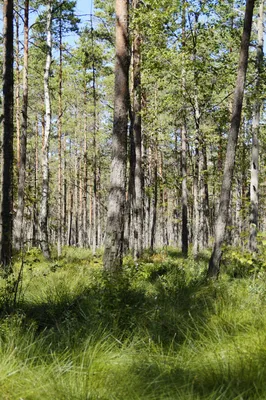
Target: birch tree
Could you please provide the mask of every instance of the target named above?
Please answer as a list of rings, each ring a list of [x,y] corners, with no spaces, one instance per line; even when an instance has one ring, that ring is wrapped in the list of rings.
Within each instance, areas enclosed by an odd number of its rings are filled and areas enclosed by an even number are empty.
[[[258,34],[257,51],[256,62],[257,76],[255,86],[255,101],[253,114],[252,135],[252,144],[251,167],[250,194],[251,209],[250,218],[250,228],[249,247],[250,251],[255,252],[257,249],[257,243],[256,239],[258,226],[258,210],[259,200],[258,196],[259,166],[259,133],[260,115],[262,103],[261,96],[261,75],[263,67],[263,60],[264,28],[263,24],[264,20],[264,0],[260,0],[259,15],[257,24]]]
[[[48,237],[48,207],[49,185],[49,140],[51,129],[51,108],[50,91],[49,82],[51,65],[52,57],[52,1],[50,0],[47,3],[47,11],[46,34],[46,62],[44,72],[44,88],[45,110],[45,126],[42,150],[42,189],[40,211],[40,232],[41,246],[43,254],[46,258],[50,258],[50,253]]]

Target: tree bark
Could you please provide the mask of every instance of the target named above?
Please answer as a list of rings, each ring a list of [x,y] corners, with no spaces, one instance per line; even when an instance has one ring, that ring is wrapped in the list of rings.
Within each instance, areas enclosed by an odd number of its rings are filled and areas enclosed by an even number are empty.
[[[62,19],[60,16],[59,25],[59,76],[58,99],[58,164],[59,162],[58,169],[58,209],[57,232],[57,254],[59,258],[62,253],[62,218],[63,214],[62,211],[62,199],[63,201],[62,192],[62,185],[63,181],[62,172],[62,119],[63,115],[62,100],[62,93],[63,71],[62,72],[63,65],[62,32]]]
[[[36,117],[36,121],[35,142],[35,158],[34,179],[34,194],[33,215],[33,227],[32,240],[32,244],[35,248],[37,246],[38,226],[38,204],[37,206],[38,198],[38,172],[39,168],[38,151],[38,141],[39,143],[38,136],[39,135],[38,128],[38,117]]]
[[[156,236],[157,216],[158,194],[158,145],[157,140],[156,138],[156,143],[154,166],[154,186],[153,207],[152,219],[151,232],[151,239],[150,246],[152,253],[154,250],[156,240]]]
[[[16,30],[15,28],[16,36],[16,40],[15,38],[16,46],[15,56],[16,72],[16,87],[15,96],[16,102],[15,100],[16,110],[16,127],[17,149],[17,172],[19,176],[20,166],[20,127],[21,129],[20,120],[20,43],[19,30],[20,26],[19,21],[19,0],[16,1],[15,10],[15,22]],[[15,242],[15,248],[16,246],[16,240]],[[25,22],[24,25],[25,27]]]
[[[181,129],[181,137],[182,147],[181,162],[182,184],[182,253],[186,258],[188,254],[188,206],[187,183],[187,146],[186,129],[184,125]]]
[[[14,245],[16,250],[19,250],[23,245],[23,231],[24,209],[24,204],[26,177],[27,146],[27,136],[28,114],[28,56],[29,34],[29,0],[25,0],[24,5],[24,54],[23,77],[23,84],[22,115],[21,131],[20,144],[20,155],[19,170],[18,193],[18,201],[17,212],[14,227]]]
[[[188,254],[188,204],[187,181],[187,141],[186,122],[185,124],[186,116],[184,111],[184,120],[183,125],[181,129],[181,163],[182,185],[182,245],[182,253],[185,258]],[[182,8],[182,46],[184,49],[186,37],[186,12],[185,1],[183,1]],[[184,101],[185,99],[185,71],[184,62],[183,60],[182,73],[182,90]]]
[[[257,252],[257,239],[256,241],[258,225],[258,208],[259,204],[258,191],[259,169],[259,134],[260,114],[262,102],[261,99],[261,75],[263,67],[263,63],[264,25],[263,27],[264,19],[264,0],[261,0],[259,9],[258,28],[257,58],[256,60],[257,76],[255,87],[256,96],[253,114],[252,131],[252,145],[251,168],[250,193],[251,210],[250,215],[250,227],[249,248],[251,252]]]
[[[48,234],[48,207],[49,185],[49,140],[51,128],[51,103],[50,96],[49,79],[51,66],[52,54],[52,34],[51,30],[52,26],[52,5],[51,0],[49,0],[47,4],[47,15],[46,32],[47,36],[46,43],[46,63],[44,73],[44,87],[45,109],[45,127],[43,144],[42,153],[42,194],[40,210],[40,232],[41,246],[44,257],[50,258],[50,254]]]
[[[4,48],[3,55],[3,167],[2,190],[2,194],[1,217],[2,221],[1,244],[1,262],[3,269],[7,274],[10,270],[10,266],[12,258],[12,238],[13,218],[12,216],[13,210],[13,139],[14,135],[13,116],[14,94],[13,89],[14,82],[13,63],[14,56],[13,43],[14,34],[13,29],[13,0],[4,0],[3,15],[3,44]]]
[[[234,96],[233,107],[230,130],[228,138],[227,149],[222,184],[220,198],[218,215],[216,220],[214,248],[209,262],[208,277],[213,278],[217,278],[220,271],[220,262],[222,254],[222,245],[225,238],[225,234],[228,218],[228,213],[232,183],[235,160],[235,156],[239,130],[240,126],[243,101],[244,92],[248,62],[249,47],[252,24],[252,21],[254,5],[255,0],[247,0],[245,14],[243,32],[241,42],[241,46],[238,70],[236,86]]]
[[[107,272],[114,273],[120,270],[122,266],[124,233],[124,218],[126,171],[127,149],[127,128],[128,122],[129,100],[128,82],[129,66],[128,26],[128,0],[116,0],[116,53],[115,76],[114,122],[113,127],[112,161],[111,168],[110,184],[106,233],[104,257],[104,267]]]
[[[143,251],[143,178],[142,155],[142,140],[141,117],[141,43],[141,39],[139,30],[137,27],[134,31],[133,35],[133,132],[135,152],[135,161],[134,184],[134,201],[133,214],[134,218],[133,222],[134,226],[134,257],[139,258]],[[139,0],[133,0],[132,5],[134,10],[137,10],[140,4]]]
[[[95,60],[94,37],[94,32],[92,18],[91,16],[91,33],[92,55],[92,67],[93,83],[92,81],[93,87],[93,225],[92,242],[93,254],[96,254],[96,249],[98,245],[98,233],[99,229],[98,212],[98,208],[97,204],[98,202],[97,167],[97,136],[96,138],[97,130],[97,109],[96,86],[96,73]]]

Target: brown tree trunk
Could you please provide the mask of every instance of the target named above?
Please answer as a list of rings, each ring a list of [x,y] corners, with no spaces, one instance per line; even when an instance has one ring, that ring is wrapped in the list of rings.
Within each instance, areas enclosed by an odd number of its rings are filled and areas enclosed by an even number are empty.
[[[93,254],[95,254],[98,243],[99,222],[98,219],[98,204],[97,206],[98,201],[97,174],[97,119],[97,109],[96,86],[96,69],[95,65],[94,42],[94,33],[92,19],[91,17],[91,31],[92,53],[92,58],[93,88],[93,225],[92,240],[92,244]]]
[[[186,116],[184,111],[183,121],[183,125],[181,129],[181,164],[182,186],[182,239],[182,254],[187,258],[188,252],[188,204],[187,181],[187,143],[186,120]],[[183,1],[182,8],[182,46],[184,49],[186,37],[186,6],[185,1]],[[185,101],[185,69],[184,62],[182,59],[182,88],[183,98]]]
[[[140,257],[143,251],[143,178],[142,155],[142,141],[141,118],[141,56],[140,52],[141,40],[139,29],[137,27],[134,31],[133,35],[133,132],[135,156],[135,162],[134,181],[133,218],[134,256],[136,258]],[[132,4],[134,11],[139,7],[140,1],[138,0],[133,0]]]
[[[125,200],[126,169],[127,151],[127,127],[128,121],[129,99],[128,83],[129,65],[128,28],[128,0],[116,0],[116,53],[115,76],[114,124],[113,129],[112,162],[111,169],[109,197],[104,257],[104,267],[106,271],[113,273],[121,269],[123,255]]]
[[[17,0],[16,2],[15,9],[16,7],[15,16],[15,22],[16,30],[15,28],[16,36],[16,40],[15,38],[16,46],[15,56],[16,70],[16,89],[15,93],[16,117],[16,127],[17,149],[17,171],[19,175],[20,167],[20,113],[20,60],[20,45],[19,30],[20,26],[19,21],[19,0]],[[24,33],[25,31],[25,21],[24,23]],[[16,239],[15,241],[15,248],[16,246]],[[25,50],[24,53],[25,55]],[[14,234],[15,236],[15,231]]]
[[[238,70],[236,86],[234,95],[233,108],[230,130],[228,140],[224,171],[220,197],[219,209],[215,229],[215,239],[213,251],[209,262],[208,277],[217,278],[220,271],[220,262],[222,254],[222,245],[224,241],[226,228],[228,219],[228,213],[232,183],[235,160],[235,156],[238,137],[241,119],[244,91],[246,78],[251,30],[254,5],[255,0],[246,0],[246,7],[243,33],[242,35],[241,46]]]
[[[26,178],[26,171],[27,149],[27,136],[28,114],[28,56],[29,34],[29,0],[25,0],[24,5],[24,54],[23,77],[23,93],[21,133],[20,142],[19,172],[18,191],[18,201],[17,212],[14,227],[14,245],[17,251],[23,246],[23,232],[24,228],[23,224],[24,216],[24,198]]]
[[[153,185],[154,183],[153,203],[152,223],[151,228],[151,239],[150,246],[152,253],[154,250],[156,240],[156,236],[157,216],[158,194],[158,144],[156,139],[156,144],[154,164],[154,178]]]
[[[4,0],[3,15],[3,68],[3,167],[2,190],[1,221],[2,222],[1,243],[1,263],[5,271],[9,273],[12,256],[12,252],[13,204],[13,139],[14,135],[13,128],[13,110],[14,96],[13,87],[14,83],[13,62],[14,57],[13,46],[13,0]]]
[[[62,102],[62,89],[63,73],[62,69],[63,65],[62,52],[62,20],[60,17],[59,26],[59,77],[58,100],[58,164],[59,162],[58,169],[58,208],[57,231],[57,253],[59,258],[62,253],[62,199],[62,179],[63,181],[62,174],[62,119],[63,115]]]

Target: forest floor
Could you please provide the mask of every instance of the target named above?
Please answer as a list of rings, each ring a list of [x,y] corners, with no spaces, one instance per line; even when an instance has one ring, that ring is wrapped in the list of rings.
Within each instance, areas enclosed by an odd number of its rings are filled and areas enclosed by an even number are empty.
[[[47,263],[38,251],[33,249],[25,255],[22,278],[16,290],[16,280],[22,263],[17,259],[14,275],[7,283],[1,278],[0,301],[1,312],[0,335],[0,399],[13,400],[195,400],[266,399],[266,271],[263,254],[255,260],[235,249],[228,250],[223,263],[223,272],[217,282],[207,282],[206,275],[209,253],[201,254],[196,261],[191,257],[185,260],[178,251],[171,248],[152,255],[146,254],[137,265],[129,256],[125,258],[123,275],[118,278],[115,285],[105,280],[102,273],[102,255],[93,256],[89,250],[65,248],[63,258]]]

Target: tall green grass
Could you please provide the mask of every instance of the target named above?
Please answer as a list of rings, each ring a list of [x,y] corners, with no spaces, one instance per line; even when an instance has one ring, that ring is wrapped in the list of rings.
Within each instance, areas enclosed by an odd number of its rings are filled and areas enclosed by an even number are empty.
[[[1,280],[2,311],[0,330],[0,399],[11,400],[86,400],[195,400],[266,399],[266,275],[262,270],[258,276],[250,275],[235,279],[227,260],[227,272],[216,282],[207,282],[205,278],[208,255],[201,255],[197,261],[192,258],[185,259],[174,249],[151,255],[147,254],[137,265],[129,256],[124,260],[124,272],[115,285],[107,282],[102,274],[100,255],[93,256],[90,252],[66,249],[64,257],[49,263],[45,262],[37,251],[26,254],[22,284],[15,309],[5,307],[5,302],[14,295],[5,281]],[[19,259],[15,267],[15,277],[20,266]]]

